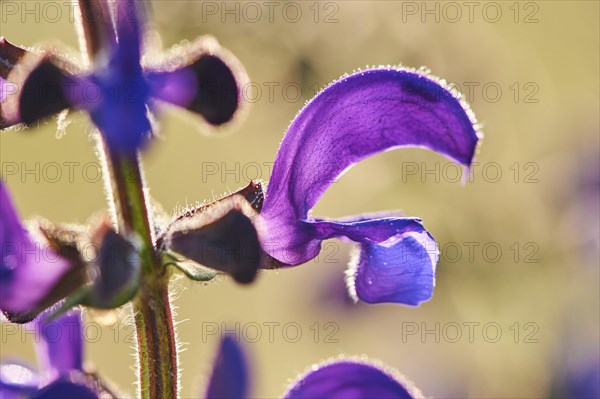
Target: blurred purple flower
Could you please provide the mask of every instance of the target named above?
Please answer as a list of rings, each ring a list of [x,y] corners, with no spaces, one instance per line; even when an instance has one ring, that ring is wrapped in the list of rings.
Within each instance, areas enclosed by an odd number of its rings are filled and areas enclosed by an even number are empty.
[[[202,116],[211,125],[221,125],[231,120],[239,107],[240,93],[236,76],[241,78],[245,75],[241,66],[233,56],[221,50],[213,38],[202,38],[169,57],[165,56],[159,63],[150,67],[142,66],[142,37],[140,3],[133,0],[121,0],[116,2],[114,16],[117,37],[108,36],[107,51],[96,56],[95,69],[90,73],[84,73],[74,64],[53,54],[40,55],[31,53],[0,38],[0,61],[12,66],[5,71],[0,70],[0,77],[10,82],[22,82],[22,89],[14,96],[17,100],[4,104],[0,114],[0,129],[20,123],[30,124],[39,119],[53,115],[67,108],[75,108],[87,111],[109,145],[127,153],[137,150],[145,144],[151,132],[150,111],[155,99],[187,109]],[[8,98],[15,93],[2,89],[3,96]]]
[[[40,371],[36,372],[21,364],[4,362],[0,364],[0,397],[8,399],[17,398],[56,398],[93,399],[98,398],[101,390],[94,381],[86,377],[82,368],[82,339],[81,316],[80,310],[76,310],[53,321],[47,320],[48,312],[41,315],[33,323],[36,331],[37,355],[40,365]]]
[[[208,399],[217,399],[232,398],[240,399],[248,397],[249,384],[246,360],[240,347],[233,338],[225,336],[222,342],[213,366],[213,370],[205,397]]]
[[[587,361],[582,361],[574,366],[569,367],[563,364],[553,379],[554,383],[552,387],[551,397],[556,397],[574,399],[595,399],[600,398],[600,358],[597,358],[597,352],[595,358]]]
[[[288,391],[284,396],[285,399],[316,399],[320,398],[339,399],[365,399],[369,398],[390,399],[409,399],[423,396],[413,387],[408,388],[398,378],[387,371],[369,363],[349,360],[341,360],[313,366],[311,370],[299,379]]]
[[[312,366],[310,371],[298,379],[283,396],[284,399],[369,399],[373,398],[384,399],[402,399],[423,398],[422,393],[409,382],[389,371],[364,361],[346,360],[327,362]],[[248,398],[249,382],[246,360],[240,347],[233,338],[225,336],[223,340],[215,362],[213,372],[205,398],[210,399],[241,399]]]
[[[574,187],[566,192],[569,194],[564,199],[574,216],[568,215],[568,219],[573,221],[573,227],[576,233],[572,236],[577,237],[576,241],[580,246],[581,244],[583,255],[594,261],[588,262],[584,262],[585,265],[596,265],[593,269],[597,270],[597,264],[598,254],[600,247],[600,208],[598,205],[600,202],[600,154],[597,146],[589,146],[589,149],[579,151],[579,156],[573,162],[575,163],[574,167],[573,178],[568,180],[575,182]]]
[[[53,251],[50,247],[33,239],[20,220],[4,185],[0,179],[0,310],[10,318],[16,314],[25,315],[25,321],[29,321],[45,308],[62,298],[63,291],[56,289],[62,278],[72,270],[73,264]]]
[[[300,111],[288,129],[277,154],[261,214],[263,224],[260,229],[262,248],[278,262],[292,266],[304,263],[318,256],[323,239],[338,238],[358,243],[358,254],[347,272],[349,289],[354,298],[370,303],[389,302],[416,305],[431,298],[435,282],[435,269],[438,258],[437,244],[418,218],[403,217],[395,211],[382,215],[366,215],[335,221],[311,217],[309,213],[329,186],[353,165],[370,156],[399,147],[421,147],[437,152],[467,167],[471,165],[479,138],[475,118],[466,104],[440,81],[418,71],[380,68],[353,74],[332,84],[313,99]]]

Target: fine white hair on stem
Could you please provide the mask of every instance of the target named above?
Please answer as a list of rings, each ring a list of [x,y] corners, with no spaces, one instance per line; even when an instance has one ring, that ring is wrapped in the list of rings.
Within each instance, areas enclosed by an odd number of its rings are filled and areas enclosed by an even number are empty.
[[[103,186],[105,195],[109,209],[108,209],[112,225],[114,226],[118,226],[118,218],[117,211],[114,199],[114,189],[109,166],[106,154],[103,148],[104,144],[101,134],[96,128],[90,133],[96,142],[96,154],[98,158],[103,178]]]
[[[175,352],[176,359],[177,371],[175,375],[177,379],[176,383],[177,389],[177,396],[179,396],[181,388],[181,377],[182,373],[181,360],[180,353],[184,351],[185,349],[183,345],[178,336],[177,327],[178,322],[175,322],[177,315],[178,306],[174,304],[178,296],[177,290],[171,289],[170,284],[169,285],[169,302],[171,311],[172,319],[172,327],[174,340],[176,347],[176,354]]]

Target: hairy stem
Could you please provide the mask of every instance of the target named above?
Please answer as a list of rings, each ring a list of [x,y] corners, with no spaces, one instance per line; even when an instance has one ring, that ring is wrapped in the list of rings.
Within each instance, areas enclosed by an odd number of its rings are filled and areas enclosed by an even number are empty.
[[[146,191],[139,155],[122,153],[118,149],[109,147],[99,134],[99,148],[102,153],[101,158],[106,164],[110,179],[110,190],[113,194],[109,206],[115,210],[117,227],[120,232],[138,237],[142,271],[140,292],[133,302],[137,339],[140,397],[171,399],[177,397],[178,389],[177,347],[168,289],[168,278],[154,244],[154,235],[152,215],[147,206]],[[106,0],[79,0],[84,47],[89,58],[93,59],[104,49],[115,44],[115,37],[112,24],[105,21],[109,8]],[[101,10],[103,16],[88,14],[94,10]]]
[[[177,348],[173,320],[168,291],[168,279],[154,245],[151,215],[146,205],[145,186],[138,157],[125,157],[109,149],[114,198],[118,217],[119,229],[136,235],[140,241],[140,252],[142,263],[142,274],[140,292],[133,302],[136,329],[139,366],[139,383],[141,398],[175,398],[177,394]]]
[[[177,394],[178,373],[177,366],[177,349],[167,283],[168,278],[164,277],[150,281],[144,281],[145,285],[134,302],[139,366],[139,376],[140,394],[142,398],[175,398]]]

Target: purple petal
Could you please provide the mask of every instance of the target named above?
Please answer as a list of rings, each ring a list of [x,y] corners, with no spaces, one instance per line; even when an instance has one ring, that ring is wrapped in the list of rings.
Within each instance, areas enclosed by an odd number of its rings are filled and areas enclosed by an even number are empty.
[[[246,363],[242,350],[235,340],[225,335],[213,367],[213,372],[211,377],[206,395],[206,399],[243,399],[247,398],[248,386],[248,377]]]
[[[209,123],[213,125],[220,125],[231,121],[240,107],[241,99],[241,86],[246,77],[244,70],[239,61],[230,53],[218,45],[215,41],[204,38],[199,38],[194,42],[166,57],[162,60],[161,64],[146,74],[152,88],[152,96],[160,100],[186,109],[202,116]]]
[[[37,121],[54,115],[72,106],[64,92],[64,85],[69,83],[80,71],[80,67],[73,63],[68,58],[58,55],[55,51],[43,48],[38,52],[32,52],[14,45],[0,37],[0,102],[2,102],[0,109],[0,129],[23,123],[29,125]]]
[[[66,88],[68,101],[76,107],[89,112],[92,120],[103,135],[110,147],[120,149],[127,153],[131,153],[142,147],[150,136],[151,126],[147,104],[149,91],[147,83],[141,74],[141,70],[134,72],[125,70],[120,66],[119,53],[117,53],[106,70],[99,71],[89,78],[73,79]]]
[[[31,399],[98,399],[99,395],[92,388],[80,383],[73,382],[68,378],[62,378],[53,382],[42,389]]]
[[[256,229],[252,221],[257,215],[249,200],[254,191],[251,184],[245,189],[233,195],[214,202],[201,209],[185,215],[169,226],[165,244],[167,248],[201,265],[230,274],[239,283],[246,284],[252,282],[256,277],[262,258],[261,248]]]
[[[34,394],[37,390],[40,382],[38,377],[30,368],[20,364],[14,363],[4,363],[0,365],[0,398],[7,399],[14,399],[28,397]]]
[[[347,274],[350,293],[354,298],[369,303],[398,303],[415,306],[431,298],[435,284],[435,272],[438,256],[437,246],[435,241],[422,225],[420,219],[395,217],[341,222],[323,221],[309,222],[305,225],[312,227],[319,239],[312,240],[310,246],[318,253],[322,239],[345,237],[359,244],[359,253]]]
[[[302,237],[302,242],[289,252],[279,251],[280,260],[287,264],[299,264],[304,259],[312,259],[318,255],[323,240],[334,238],[348,239],[358,243],[358,252],[347,273],[349,291],[352,297],[368,303],[397,303],[415,306],[432,298],[435,282],[435,271],[439,253],[434,239],[423,226],[420,219],[401,217],[364,216],[360,218],[338,221],[331,221],[320,219],[302,222],[296,237]],[[267,242],[263,240],[260,245],[267,253],[277,242]]]
[[[398,303],[415,306],[432,298],[435,282],[435,273],[437,262],[439,256],[436,243],[432,236],[423,228],[421,231],[402,231],[380,244],[364,243],[360,245],[360,252],[353,267],[348,275],[348,282],[351,294],[364,302],[371,303]]]
[[[63,85],[72,77],[60,64],[61,60],[51,55],[41,56],[34,53],[27,53],[23,57],[18,66],[14,68],[6,80],[0,77],[1,91],[0,97],[4,97],[0,114],[0,128],[6,128],[21,123],[29,125],[37,121],[54,115],[70,107],[68,100],[63,91]]]
[[[575,367],[567,368],[562,376],[558,378],[559,384],[557,391],[553,393],[558,397],[563,397],[573,399],[579,399],[600,398],[600,359],[596,358],[590,361],[584,361],[578,362]]]
[[[354,74],[333,84],[318,95],[302,109],[289,128],[278,152],[261,215],[265,222],[262,239],[269,244],[267,252],[276,259],[293,265],[308,261],[315,252],[304,249],[313,237],[306,232],[307,215],[332,182],[357,162],[375,154],[395,148],[408,146],[426,148],[439,153],[468,167],[472,161],[478,139],[476,127],[470,112],[456,96],[434,79],[416,71],[389,69],[376,69]]]
[[[21,90],[21,94],[19,104],[19,111],[22,122],[29,125],[37,121],[54,115],[69,107],[69,104],[62,91],[62,83],[69,77],[65,73],[49,59],[43,59],[37,66],[28,76]],[[46,93],[42,95],[39,93]]]
[[[120,0],[115,3],[115,20],[118,43],[118,57],[120,65],[126,69],[137,70],[142,67],[140,66],[141,50],[141,19],[142,7],[141,2],[133,0]]]
[[[0,310],[10,313],[17,313],[34,311],[47,297],[61,278],[71,269],[71,264],[59,256],[47,246],[33,240],[20,221],[6,189],[0,180],[0,256]]]
[[[99,249],[94,263],[96,275],[91,285],[91,292],[80,302],[84,305],[97,308],[106,309],[117,308],[130,301],[135,295],[140,283],[140,271],[141,265],[138,249],[135,244],[124,236],[119,234],[108,224],[103,224],[97,228],[93,235],[93,239]]]
[[[406,382],[402,382],[391,374],[373,365],[351,361],[340,361],[319,366],[300,378],[288,391],[284,396],[284,399],[319,399],[323,398],[334,399],[364,399],[368,398],[389,399],[405,399],[422,398],[420,392]]]
[[[90,77],[71,78],[65,85],[65,90],[68,90],[67,99],[73,105],[90,113],[92,120],[104,136],[109,146],[131,154],[142,147],[150,136],[151,126],[148,111],[149,85],[144,77],[140,61],[140,2],[125,0],[116,3],[116,27],[118,42],[115,48],[109,49],[108,62],[100,68]]]
[[[81,312],[77,309],[52,321],[48,321],[49,311],[43,314],[35,321],[36,331],[40,339],[37,343],[36,347],[38,358],[38,362],[44,371],[45,369],[53,379],[60,375],[72,370],[82,370],[83,356],[83,351],[81,317]]]
[[[180,107],[187,108],[194,100],[198,91],[198,85],[196,76],[191,68],[187,67],[169,72],[158,72],[154,71],[147,74],[147,78],[151,87],[152,97]]]

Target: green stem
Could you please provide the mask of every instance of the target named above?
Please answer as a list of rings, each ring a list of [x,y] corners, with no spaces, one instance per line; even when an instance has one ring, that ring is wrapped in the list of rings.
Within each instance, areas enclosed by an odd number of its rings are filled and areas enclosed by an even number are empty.
[[[140,394],[142,398],[177,398],[177,386],[178,380],[177,371],[177,347],[174,332],[173,320],[169,300],[167,277],[147,282],[134,302],[135,322],[137,334],[138,350]]]
[[[102,147],[108,163],[111,176],[114,206],[117,213],[117,221],[119,230],[129,233],[135,233],[140,241],[140,252],[143,267],[145,272],[150,274],[162,271],[162,263],[154,247],[154,238],[151,214],[147,208],[145,193],[145,182],[141,170],[141,165],[138,155],[126,155],[110,148],[103,142]]]
[[[152,214],[147,208],[146,191],[139,154],[126,154],[108,146],[100,134],[98,147],[110,178],[110,188],[113,193],[111,207],[115,210],[119,232],[138,237],[142,267],[141,285],[139,293],[133,301],[134,316],[137,335],[140,397],[172,399],[177,397],[178,389],[177,346],[168,289],[168,276],[154,244]],[[96,15],[87,14],[80,19],[88,57],[94,59],[105,47],[114,45],[115,39],[112,24],[106,22],[106,18],[100,18]],[[106,16],[109,9],[107,0],[78,0],[82,13],[99,10]]]
[[[140,394],[142,398],[177,398],[177,346],[168,290],[168,277],[153,243],[152,225],[145,198],[145,186],[141,170],[141,166],[137,156],[126,157],[108,150],[110,158],[114,197],[118,218],[119,228],[130,233],[134,232],[140,241],[140,252],[142,263],[142,274],[140,292],[133,302],[137,338]]]

